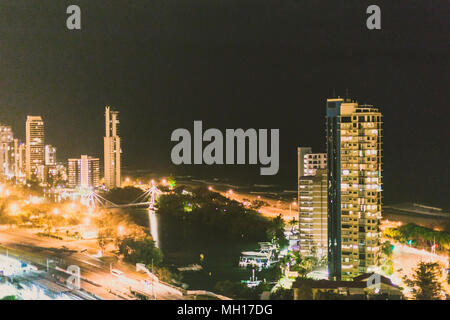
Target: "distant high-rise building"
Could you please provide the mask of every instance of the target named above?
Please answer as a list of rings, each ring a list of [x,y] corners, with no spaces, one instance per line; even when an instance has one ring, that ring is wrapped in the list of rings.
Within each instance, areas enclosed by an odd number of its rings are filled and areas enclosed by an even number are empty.
[[[99,165],[99,159],[95,158],[85,155],[81,155],[81,159],[68,159],[68,186],[72,188],[78,187],[87,188],[94,188],[99,186],[99,176],[100,172]]]
[[[381,162],[382,130],[382,116],[378,109],[369,105],[360,105],[350,99],[327,99],[326,129],[327,133],[327,148],[328,222],[328,268],[330,279],[339,280],[347,280],[359,274],[373,271],[378,262],[380,251],[380,231],[379,227],[382,209],[382,186],[381,182],[382,174]]]
[[[119,112],[110,110],[109,105],[105,109],[105,126],[104,149],[104,179],[106,188],[110,189],[121,186],[121,149],[119,133],[119,121],[118,116]]]
[[[51,145],[45,145],[45,165],[49,166],[56,165],[56,147],[55,147]]]
[[[26,144],[23,143],[17,140],[17,165],[18,165],[17,169],[17,173],[16,177],[18,177],[21,179],[26,177]]]
[[[327,242],[328,238],[327,233],[327,180],[326,169],[316,169],[315,174],[301,177],[299,181],[299,197],[298,201],[299,209],[299,249],[301,254],[305,256],[313,256],[322,257],[327,254]]]
[[[305,148],[298,148],[298,170],[299,174],[298,183],[298,199],[299,221],[299,248],[302,255],[323,257],[327,252],[327,192],[326,169],[326,154],[322,153],[312,153],[311,147]]]
[[[14,173],[14,161],[13,156],[14,142],[13,133],[11,127],[7,125],[0,125],[0,177],[4,178],[12,176]]]
[[[26,176],[28,180],[34,176],[37,177],[39,173],[39,168],[45,164],[44,136],[44,123],[41,116],[27,116],[26,125]]]

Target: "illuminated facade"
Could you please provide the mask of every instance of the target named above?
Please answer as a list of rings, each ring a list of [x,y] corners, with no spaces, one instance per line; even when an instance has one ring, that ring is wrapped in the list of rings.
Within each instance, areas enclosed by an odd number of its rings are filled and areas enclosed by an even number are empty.
[[[15,175],[16,179],[20,180],[24,180],[26,176],[26,145],[17,139],[14,139],[14,143],[15,163]]]
[[[105,126],[104,149],[104,179],[106,188],[110,189],[122,186],[121,185],[121,147],[119,133],[119,123],[118,116],[119,112],[110,110],[110,106],[105,108]]]
[[[56,165],[56,147],[55,147],[51,145],[45,145],[45,165],[47,166],[51,166]]]
[[[326,153],[310,153],[305,155],[304,160],[304,175],[307,176],[311,176],[315,175],[318,169],[322,169],[326,170],[327,166],[327,157]]]
[[[38,177],[39,173],[39,169],[45,164],[44,135],[44,123],[41,116],[27,116],[26,125],[26,175],[27,179],[34,177]]]
[[[382,186],[381,182],[382,174],[381,162],[382,140],[382,116],[378,109],[369,105],[360,105],[356,102],[346,99],[327,99],[327,113],[326,120],[328,169],[327,173],[328,195],[328,265],[330,280],[348,280],[362,273],[373,271],[378,263],[380,251],[380,231],[379,227],[382,209]]]
[[[299,179],[298,192],[299,218],[299,249],[302,256],[313,256],[322,257],[327,254],[327,180],[326,169],[315,169],[314,175],[309,175],[303,176]]]
[[[327,253],[327,199],[326,176],[326,154],[322,153],[312,153],[312,147],[298,147],[298,199],[299,221],[299,249],[301,254],[305,256],[316,256],[321,257]]]
[[[299,147],[297,148],[298,154],[298,179],[299,181],[301,177],[305,175],[305,155],[307,154],[311,154],[312,152],[312,148],[310,147]]]
[[[68,159],[68,187],[73,188],[77,187],[88,188],[94,188],[99,186],[99,159],[95,158],[85,155],[81,155],[81,159]]]
[[[14,173],[14,142],[13,133],[11,127],[6,125],[0,125],[0,177],[5,178],[12,176]]]

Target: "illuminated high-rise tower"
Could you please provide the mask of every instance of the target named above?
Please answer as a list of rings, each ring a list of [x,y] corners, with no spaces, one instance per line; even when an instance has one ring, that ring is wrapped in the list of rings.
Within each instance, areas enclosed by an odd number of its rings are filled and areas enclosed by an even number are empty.
[[[45,165],[49,166],[54,165],[56,165],[56,147],[55,147],[51,145],[45,145]]]
[[[86,188],[94,188],[98,187],[99,183],[99,159],[91,157],[87,155],[81,155],[81,159],[68,159],[68,186],[71,188],[79,187]]]
[[[356,102],[351,100],[338,98],[327,100],[326,128],[327,133],[328,227],[328,268],[330,279],[339,280],[347,280],[359,274],[374,271],[379,259],[380,249],[380,231],[379,227],[382,209],[382,186],[381,182],[382,174],[381,161],[382,139],[382,116],[378,109],[369,105],[360,105]]]
[[[106,106],[105,111],[105,126],[104,149],[104,179],[106,188],[110,189],[122,186],[121,185],[121,153],[120,138],[118,135],[119,123],[118,116],[119,112],[111,110],[109,106]]]
[[[323,257],[327,252],[327,196],[326,153],[313,153],[310,147],[298,148],[298,199],[299,221],[299,247],[300,253],[304,256],[314,256]]]
[[[14,146],[14,142],[13,133],[11,127],[7,125],[0,124],[0,178],[3,178],[11,176],[14,174],[14,152],[13,154]]]
[[[38,171],[41,167],[45,165],[44,135],[44,123],[41,116],[27,116],[26,125],[26,176],[28,180],[33,177],[37,177]]]

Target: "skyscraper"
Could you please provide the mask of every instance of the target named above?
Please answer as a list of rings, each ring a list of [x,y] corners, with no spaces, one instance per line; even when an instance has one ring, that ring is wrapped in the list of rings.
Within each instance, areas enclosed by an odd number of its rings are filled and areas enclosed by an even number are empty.
[[[17,179],[22,180],[26,177],[26,144],[23,143],[17,139],[16,138],[14,143],[15,149],[15,159],[16,171],[15,175]]]
[[[380,232],[379,227],[381,216],[382,195],[381,180],[382,175],[381,160],[381,153],[382,137],[381,133],[382,116],[378,109],[369,105],[359,105],[354,101],[339,98],[327,100],[326,128],[327,132],[327,152],[328,168],[327,173],[328,195],[328,266],[330,279],[341,280],[347,280],[361,273],[373,271],[377,265],[380,252]]]
[[[26,125],[26,175],[27,179],[31,178],[38,175],[39,168],[45,164],[44,137],[44,123],[41,116],[27,116]]]
[[[45,165],[49,166],[54,165],[56,165],[56,147],[55,147],[51,145],[45,145]]]
[[[327,251],[327,201],[326,154],[322,153],[312,153],[312,148],[298,148],[298,172],[299,176],[298,181],[298,199],[299,221],[299,250],[302,255],[323,257]]]
[[[109,189],[121,186],[121,153],[120,138],[118,134],[119,124],[118,116],[119,112],[111,110],[109,106],[106,106],[105,111],[105,126],[104,149],[104,174],[105,186]]]
[[[95,158],[85,155],[81,155],[81,159],[68,159],[68,186],[71,188],[79,187],[86,188],[96,188],[99,184],[99,159]]]
[[[14,173],[14,152],[13,154],[14,146],[14,142],[13,133],[11,127],[7,125],[0,125],[0,177],[4,178],[12,176]]]
[[[300,253],[304,256],[311,256],[322,257],[327,254],[327,180],[326,169],[316,169],[313,175],[302,176],[299,181],[299,194],[298,198],[299,214],[299,247]]]

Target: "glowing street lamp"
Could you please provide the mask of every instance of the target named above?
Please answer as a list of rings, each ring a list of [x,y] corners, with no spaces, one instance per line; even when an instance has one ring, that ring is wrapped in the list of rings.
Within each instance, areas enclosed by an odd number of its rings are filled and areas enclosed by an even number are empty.
[[[292,205],[293,206],[295,207],[297,204],[295,201],[291,203],[290,203],[289,207],[290,213],[290,215],[292,215],[292,211],[291,213],[292,209]]]

